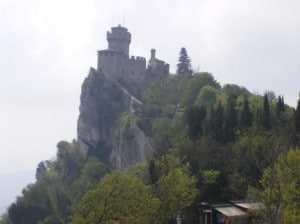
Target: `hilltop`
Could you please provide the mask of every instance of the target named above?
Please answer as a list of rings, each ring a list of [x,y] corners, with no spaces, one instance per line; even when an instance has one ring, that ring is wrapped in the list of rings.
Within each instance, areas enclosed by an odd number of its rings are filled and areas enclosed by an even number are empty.
[[[180,70],[177,74],[169,74],[169,65],[156,58],[155,50],[151,50],[151,57],[146,67],[146,59],[142,57],[129,57],[129,47],[131,35],[126,28],[118,26],[107,33],[108,49],[98,52],[98,68],[91,68],[82,85],[80,100],[80,114],[78,119],[77,138],[72,142],[61,141],[57,145],[56,159],[39,162],[36,172],[36,182],[25,187],[20,197],[9,207],[5,222],[22,224],[93,223],[174,223],[179,213],[185,223],[199,223],[199,209],[202,202],[227,202],[233,200],[251,199],[265,204],[270,213],[265,212],[259,216],[262,221],[272,223],[279,215],[282,220],[299,220],[299,200],[298,189],[299,174],[300,116],[300,100],[296,109],[290,107],[284,103],[284,97],[268,91],[262,95],[250,92],[247,88],[234,84],[220,85],[213,75],[208,72],[191,73],[189,60],[183,60],[187,69]],[[274,190],[279,188],[284,190],[273,195],[267,195],[269,189]]]

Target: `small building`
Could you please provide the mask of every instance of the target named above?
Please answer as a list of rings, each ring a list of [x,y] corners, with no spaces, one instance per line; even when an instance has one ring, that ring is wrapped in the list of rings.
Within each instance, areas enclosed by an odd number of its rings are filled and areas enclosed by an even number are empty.
[[[248,217],[246,212],[232,204],[220,204],[216,205],[212,205],[212,216],[213,224],[245,224],[247,223],[247,219]]]
[[[263,208],[263,204],[258,202],[254,202],[242,201],[231,201],[231,205],[232,204],[243,210],[247,212],[247,211],[252,210],[259,210]]]
[[[206,207],[202,209],[201,214],[201,223],[204,224],[248,224],[250,219],[255,218],[250,215],[249,211],[253,209],[253,211],[262,209],[262,203],[243,201],[230,201],[230,203],[216,204],[209,204],[205,203]]]

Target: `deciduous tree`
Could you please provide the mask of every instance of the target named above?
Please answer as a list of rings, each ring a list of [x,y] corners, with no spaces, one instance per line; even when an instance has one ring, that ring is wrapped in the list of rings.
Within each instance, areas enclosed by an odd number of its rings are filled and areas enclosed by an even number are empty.
[[[158,199],[151,196],[150,191],[150,187],[146,186],[143,182],[136,177],[131,175],[118,172],[113,172],[103,178],[99,184],[93,189],[87,192],[73,208],[73,214],[71,220],[72,224],[92,223],[103,224],[114,223],[118,224],[122,223],[143,224],[151,223],[155,217],[155,213],[159,203]]]

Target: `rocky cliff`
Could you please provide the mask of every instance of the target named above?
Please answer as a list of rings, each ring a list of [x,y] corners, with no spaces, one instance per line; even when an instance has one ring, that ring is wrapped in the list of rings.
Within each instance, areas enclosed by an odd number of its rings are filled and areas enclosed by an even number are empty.
[[[91,68],[87,77],[84,81],[82,85],[80,100],[80,113],[77,126],[78,142],[77,150],[84,156],[94,155],[103,160],[109,160],[115,168],[121,169],[138,162],[142,162],[146,160],[147,155],[153,151],[153,146],[150,138],[146,136],[136,123],[137,115],[140,115],[142,110],[142,103],[136,97],[132,96],[122,84],[109,79],[103,74],[98,73],[95,69]]]

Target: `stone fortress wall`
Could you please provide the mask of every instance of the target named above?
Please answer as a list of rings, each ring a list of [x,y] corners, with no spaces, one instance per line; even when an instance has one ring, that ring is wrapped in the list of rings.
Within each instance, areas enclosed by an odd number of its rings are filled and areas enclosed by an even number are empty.
[[[146,59],[142,57],[129,56],[129,46],[131,42],[131,35],[126,28],[119,25],[118,27],[112,27],[111,32],[107,32],[108,49],[98,51],[98,58],[97,71],[105,74],[108,78],[117,79],[121,79],[129,85],[133,84],[142,88],[146,86],[153,79],[159,77],[166,77],[169,73],[169,65],[163,61],[155,58],[155,51],[153,48],[151,51],[151,57],[148,63],[148,68],[147,66]]]

